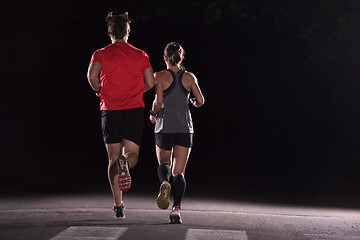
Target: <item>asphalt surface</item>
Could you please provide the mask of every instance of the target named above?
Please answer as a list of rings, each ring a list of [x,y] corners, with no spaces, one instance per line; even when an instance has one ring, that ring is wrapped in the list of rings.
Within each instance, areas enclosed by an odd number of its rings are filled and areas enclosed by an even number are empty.
[[[182,213],[183,224],[173,225],[167,224],[170,210],[159,210],[156,205],[156,196],[127,193],[124,197],[126,208],[124,220],[115,220],[111,209],[112,203],[111,194],[105,193],[89,194],[62,194],[4,197],[0,198],[0,239],[94,239],[170,239],[179,240],[206,239],[273,240],[321,240],[325,239],[338,240],[351,240],[360,239],[360,209],[299,206],[289,206],[278,204],[264,204],[240,201],[206,199],[206,198],[185,197],[182,208]]]

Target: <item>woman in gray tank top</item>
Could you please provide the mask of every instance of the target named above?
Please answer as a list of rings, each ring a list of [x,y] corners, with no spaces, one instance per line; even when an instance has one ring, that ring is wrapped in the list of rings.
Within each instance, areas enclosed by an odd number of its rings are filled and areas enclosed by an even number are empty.
[[[157,204],[160,209],[168,209],[171,188],[174,193],[174,202],[170,216],[170,223],[182,223],[180,212],[182,198],[185,192],[186,184],[184,175],[186,166],[192,146],[192,139],[194,131],[193,124],[189,107],[190,103],[195,107],[201,107],[204,103],[204,98],[199,87],[196,77],[193,73],[185,71],[181,64],[184,58],[184,50],[179,43],[171,42],[164,48],[164,60],[168,69],[155,73],[155,83],[163,87],[163,100],[161,108],[158,112],[154,112],[156,104],[156,97],[150,115],[150,121],[155,124],[155,133],[156,153],[159,164],[157,171],[161,185],[159,194],[157,198]],[[170,185],[170,178],[171,172],[173,177]],[[194,94],[194,98],[190,98],[190,93]]]

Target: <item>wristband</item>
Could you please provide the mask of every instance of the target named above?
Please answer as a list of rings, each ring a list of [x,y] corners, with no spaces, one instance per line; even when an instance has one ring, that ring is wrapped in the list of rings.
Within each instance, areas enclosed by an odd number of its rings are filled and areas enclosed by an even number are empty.
[[[150,115],[153,116],[157,116],[157,113],[155,113],[151,110],[153,109],[150,109]]]

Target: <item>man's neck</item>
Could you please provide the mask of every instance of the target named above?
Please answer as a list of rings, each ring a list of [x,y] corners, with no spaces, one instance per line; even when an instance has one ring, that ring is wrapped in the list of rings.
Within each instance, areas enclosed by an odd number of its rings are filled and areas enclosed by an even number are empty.
[[[112,43],[116,43],[120,42],[127,43],[127,41],[125,40],[116,39],[112,39]]]

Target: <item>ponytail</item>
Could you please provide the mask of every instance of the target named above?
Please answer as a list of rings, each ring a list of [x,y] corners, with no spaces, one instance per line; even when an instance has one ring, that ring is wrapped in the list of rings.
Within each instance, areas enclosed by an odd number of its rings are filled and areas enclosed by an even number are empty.
[[[168,60],[171,65],[178,65],[181,61],[182,57],[184,57],[185,52],[184,50],[179,43],[175,42],[171,42],[169,43],[168,43],[164,50],[164,54],[165,56]]]

